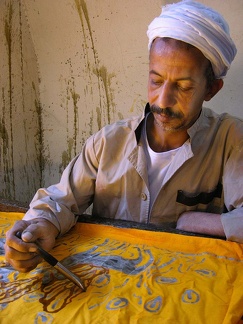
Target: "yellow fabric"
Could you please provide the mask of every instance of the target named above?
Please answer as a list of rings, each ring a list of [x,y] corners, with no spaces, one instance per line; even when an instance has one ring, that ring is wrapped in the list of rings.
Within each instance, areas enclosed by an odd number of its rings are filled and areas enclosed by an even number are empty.
[[[85,224],[77,224],[70,232],[58,240],[55,247],[51,253],[66,266],[84,281],[87,291],[83,292],[71,282],[60,274],[45,262],[41,263],[36,269],[27,274],[19,273],[6,264],[3,253],[0,257],[0,274],[1,278],[0,305],[0,324],[19,323],[23,324],[35,323],[80,324],[93,323],[131,324],[165,323],[230,324],[239,323],[243,313],[243,245],[219,240],[140,230],[115,228],[110,226]],[[22,213],[0,213],[0,241],[2,246],[6,230],[11,227],[15,220],[23,217]]]

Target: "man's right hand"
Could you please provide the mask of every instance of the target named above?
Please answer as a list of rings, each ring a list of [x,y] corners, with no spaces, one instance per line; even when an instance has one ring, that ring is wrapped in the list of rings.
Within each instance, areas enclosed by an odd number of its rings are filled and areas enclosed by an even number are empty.
[[[41,256],[38,254],[37,245],[35,244],[36,240],[40,246],[44,249],[48,251],[52,249],[55,244],[55,240],[59,233],[58,229],[50,222],[42,218],[38,218],[30,221],[21,220],[16,222],[12,228],[6,233],[5,251],[5,255],[6,261],[10,263],[13,268],[21,272],[27,272],[33,270],[42,260]],[[21,238],[16,237],[18,232],[21,233]]]

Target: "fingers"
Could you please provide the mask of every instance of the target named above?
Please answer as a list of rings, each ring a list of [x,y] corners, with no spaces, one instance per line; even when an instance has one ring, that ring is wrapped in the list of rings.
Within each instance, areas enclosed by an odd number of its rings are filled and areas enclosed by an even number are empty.
[[[6,234],[6,239],[4,247],[5,251],[5,257],[7,262],[17,270],[22,272],[26,272],[31,270],[36,267],[36,266],[41,259],[37,253],[36,254],[37,248],[34,243],[30,243],[26,244],[26,243],[22,241],[21,236],[20,238],[16,236],[17,232],[21,233],[28,227],[29,223],[24,221],[17,221],[14,225]]]
[[[30,222],[25,221],[21,220],[22,221],[17,221],[14,225],[10,230],[6,232],[6,241],[5,246],[8,246],[14,250],[16,250],[22,252],[36,252],[37,248],[33,240],[30,244],[26,244],[22,239],[22,237],[17,237],[17,233],[24,233],[25,230],[29,227],[30,223]]]
[[[20,272],[28,272],[36,268],[36,267],[42,260],[42,258],[36,253],[23,253],[16,251],[11,251],[11,249],[5,253],[6,260],[14,269]]]
[[[19,238],[20,244],[13,243],[12,246],[7,244],[7,240],[4,246],[5,250],[5,258],[8,263],[17,270],[21,272],[27,272],[33,269],[40,263],[42,259],[38,253],[37,252],[37,248],[35,245],[33,248],[29,248],[29,243],[23,243]],[[30,252],[31,250],[36,251],[34,252]]]
[[[54,246],[55,242],[55,238],[58,234],[58,230],[54,225],[47,221],[42,219],[35,219],[37,220],[26,221],[22,220],[16,222],[12,228],[6,233],[5,252],[5,257],[8,262],[17,270],[21,272],[27,272],[33,269],[40,263],[42,259],[38,253],[38,249],[35,242],[38,242],[45,249],[50,250]]]

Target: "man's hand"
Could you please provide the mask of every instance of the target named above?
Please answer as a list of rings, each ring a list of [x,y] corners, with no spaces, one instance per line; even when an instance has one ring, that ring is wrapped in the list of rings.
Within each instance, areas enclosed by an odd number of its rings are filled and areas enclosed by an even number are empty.
[[[189,232],[205,234],[216,236],[225,237],[225,234],[220,217],[222,217],[218,214],[208,213],[192,211],[188,212],[182,213],[177,222],[177,229]]]
[[[54,246],[56,238],[59,232],[57,228],[47,220],[40,218],[29,221],[20,220],[16,222],[12,228],[6,233],[5,252],[5,257],[8,262],[17,270],[21,272],[27,272],[35,268],[42,260],[40,256],[37,252],[37,247],[34,242],[38,241],[39,245],[48,251]],[[21,239],[16,236],[18,232],[22,233]]]

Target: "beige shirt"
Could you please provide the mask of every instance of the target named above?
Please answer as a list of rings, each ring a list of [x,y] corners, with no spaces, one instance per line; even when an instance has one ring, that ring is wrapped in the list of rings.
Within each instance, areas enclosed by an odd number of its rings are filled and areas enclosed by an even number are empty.
[[[102,217],[157,224],[168,223],[175,223],[181,214],[186,211],[202,211],[222,214],[221,218],[227,239],[243,242],[243,121],[227,114],[217,115],[209,109],[203,108],[201,115],[188,132],[190,138],[176,154],[168,169],[166,176],[154,202],[150,208],[150,196],[146,158],[141,138],[141,131],[144,124],[144,116],[139,116],[120,121],[106,126],[87,140],[80,154],[71,161],[64,172],[59,183],[46,189],[39,189],[30,205],[30,209],[24,218],[28,219],[43,217],[49,220],[57,226],[62,234],[69,230],[76,222],[75,214],[82,214],[93,202],[93,214]]]

